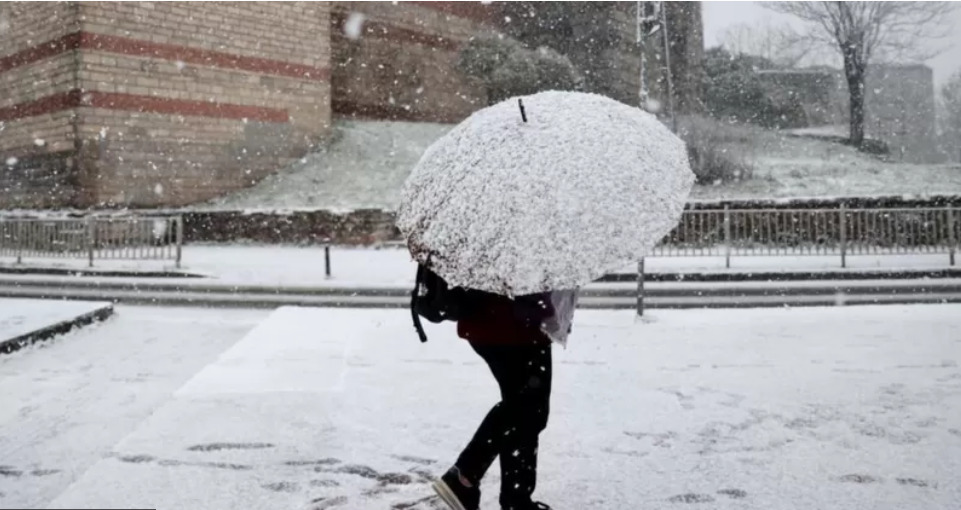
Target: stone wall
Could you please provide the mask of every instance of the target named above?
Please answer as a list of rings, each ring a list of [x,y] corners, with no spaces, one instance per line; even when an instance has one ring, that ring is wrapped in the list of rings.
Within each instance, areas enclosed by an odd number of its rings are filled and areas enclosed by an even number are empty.
[[[932,68],[920,65],[882,65],[870,66],[865,81],[865,132],[868,137],[886,142],[894,159],[917,163],[934,163],[943,161],[943,156],[938,149],[936,133],[935,101]]]
[[[255,212],[210,210],[184,212],[185,238],[186,242],[218,242],[227,243],[239,241],[279,244],[332,244],[368,246],[403,240],[395,227],[395,213],[379,210],[360,210],[344,214],[339,214],[326,211]],[[777,200],[722,200],[689,202],[686,209],[695,210],[752,209],[797,211],[809,209],[839,209],[842,205],[848,209],[875,208],[903,209],[941,207],[961,208],[961,195],[945,195],[925,198],[907,198],[902,196]],[[714,228],[712,224],[704,223],[703,228]]]
[[[275,244],[329,244],[370,246],[399,239],[399,233],[395,226],[395,214],[378,210],[360,210],[344,214],[319,210],[313,211],[279,212],[207,211],[191,211],[184,214],[184,242],[217,242],[230,243],[240,241]]]

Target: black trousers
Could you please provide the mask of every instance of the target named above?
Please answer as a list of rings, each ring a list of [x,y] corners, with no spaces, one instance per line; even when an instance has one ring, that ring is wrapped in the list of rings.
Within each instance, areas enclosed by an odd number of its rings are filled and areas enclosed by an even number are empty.
[[[538,437],[548,422],[552,370],[551,345],[549,338],[540,338],[537,342],[521,345],[486,345],[470,342],[473,348],[488,364],[500,388],[501,401],[492,408],[484,419],[470,442],[461,454],[456,464],[462,475],[477,486],[497,455],[500,457],[501,481],[500,503],[503,509],[508,510],[530,504],[536,484]]]

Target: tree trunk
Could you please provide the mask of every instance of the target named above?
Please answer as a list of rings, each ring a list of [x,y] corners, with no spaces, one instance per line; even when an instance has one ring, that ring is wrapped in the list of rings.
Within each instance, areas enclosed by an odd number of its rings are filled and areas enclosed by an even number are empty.
[[[850,143],[855,147],[860,148],[864,141],[865,110],[864,105],[865,98],[864,83],[864,71],[856,71],[848,73],[848,82],[850,101]]]
[[[865,111],[864,107],[865,91],[865,77],[867,66],[859,45],[849,41],[841,46],[845,75],[849,91],[850,124],[849,141],[854,147],[860,148],[864,141],[864,133]]]

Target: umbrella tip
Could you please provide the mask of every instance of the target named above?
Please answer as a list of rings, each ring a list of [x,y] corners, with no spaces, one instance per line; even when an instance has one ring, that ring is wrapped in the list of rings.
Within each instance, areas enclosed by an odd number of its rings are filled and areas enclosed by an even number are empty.
[[[527,118],[525,110],[522,99],[518,98],[518,103],[522,119],[525,124],[527,122]]]

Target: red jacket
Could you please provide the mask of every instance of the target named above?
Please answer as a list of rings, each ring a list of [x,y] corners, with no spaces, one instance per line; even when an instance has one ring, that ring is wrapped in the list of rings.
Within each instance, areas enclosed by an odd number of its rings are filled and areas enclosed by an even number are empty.
[[[522,297],[516,300],[501,296],[484,297],[474,313],[468,318],[458,321],[457,328],[458,336],[475,343],[500,345],[538,342],[544,340],[545,336],[541,329],[542,322],[554,314],[548,294]]]

